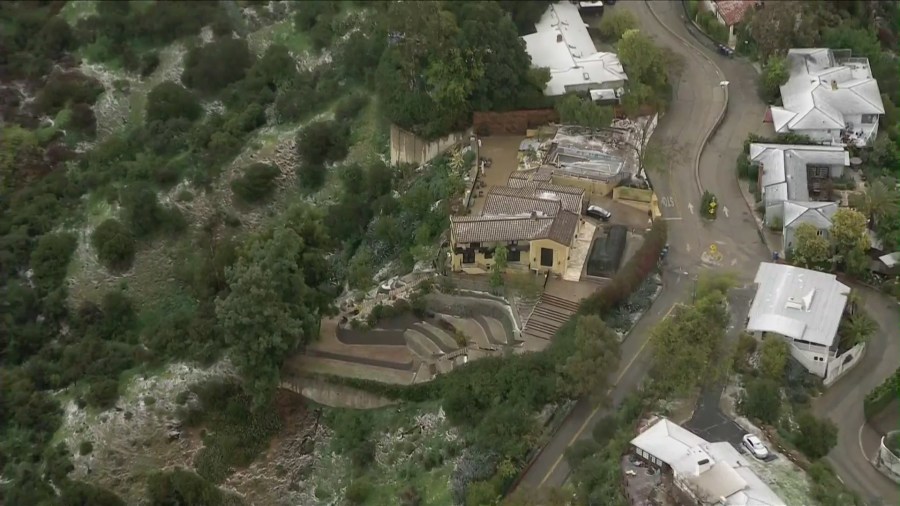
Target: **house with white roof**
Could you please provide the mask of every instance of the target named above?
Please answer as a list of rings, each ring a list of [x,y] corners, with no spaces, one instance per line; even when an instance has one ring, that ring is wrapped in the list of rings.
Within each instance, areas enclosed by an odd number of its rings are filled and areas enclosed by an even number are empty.
[[[771,118],[777,133],[791,132],[807,136],[816,141],[833,145],[854,145],[860,147],[870,145],[877,135],[879,118],[885,111],[878,84],[872,76],[868,58],[852,57],[849,50],[833,50],[825,48],[790,49],[787,56],[790,73],[789,79],[780,89],[783,107],[770,106]]]
[[[783,248],[790,251],[793,240],[793,233],[801,223],[810,223],[818,229],[821,235],[827,235],[831,225],[831,218],[837,210],[837,203],[816,201],[814,197],[822,196],[827,180],[841,177],[850,163],[850,155],[843,146],[798,145],[753,143],[750,147],[750,162],[758,167],[758,182],[765,208],[764,221],[769,228],[780,222],[783,231]]]
[[[552,3],[536,25],[536,33],[524,36],[527,53],[531,56],[532,66],[550,69],[551,77],[544,91],[545,95],[556,96],[571,92],[589,92],[593,100],[617,101],[624,91],[624,87],[627,77],[618,58],[614,53],[598,52],[576,5],[569,2]]]
[[[834,202],[797,202],[789,201],[784,203],[783,226],[783,248],[787,251],[791,251],[794,246],[794,239],[797,228],[804,223],[811,225],[816,228],[819,235],[829,239],[832,218],[838,209],[838,204]]]
[[[641,459],[671,475],[676,486],[689,495],[701,505],[742,506],[786,506],[785,502],[760,479],[750,466],[748,457],[741,454],[728,442],[711,443],[665,418],[660,418],[631,441],[633,452]]]
[[[811,373],[823,378],[826,385],[830,384],[857,363],[866,345],[861,343],[847,350],[841,350],[837,333],[850,291],[849,287],[839,282],[834,275],[783,264],[761,263],[755,278],[757,290],[751,305],[746,330],[758,338],[784,338],[790,346],[791,355]]]

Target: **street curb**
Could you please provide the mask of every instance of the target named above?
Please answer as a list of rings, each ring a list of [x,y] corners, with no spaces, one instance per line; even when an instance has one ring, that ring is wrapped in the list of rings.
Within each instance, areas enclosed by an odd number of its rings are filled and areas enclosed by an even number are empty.
[[[699,176],[699,160],[702,153],[709,141],[724,119],[726,114],[729,100],[728,87],[723,87],[725,95],[724,105],[716,122],[710,130],[702,144],[695,161],[695,176],[697,180],[698,189],[702,195],[703,190]],[[651,7],[648,0],[644,0],[651,13],[658,22],[675,37],[685,44],[693,49],[706,59],[716,69],[719,74],[720,78],[724,75],[719,67],[706,55],[700,50],[693,46],[686,40],[677,34],[662,21]],[[743,194],[743,190],[740,187],[740,179],[735,175],[736,183],[750,214],[753,218],[756,225],[757,233],[765,247],[771,251],[772,249],[765,236],[765,233],[756,217],[753,204],[749,202]],[[693,20],[687,19],[697,30],[706,35]],[[685,7],[683,1],[681,6]]]
[[[548,444],[556,435],[564,423],[571,415],[577,403],[577,400],[568,402],[566,407],[564,415],[560,417],[558,422],[549,435],[547,442],[538,449],[531,458],[526,461],[526,465],[523,467],[515,481],[509,486],[503,496],[505,497],[513,492],[520,486],[522,481],[527,473],[546,449]],[[630,336],[632,331],[651,309],[665,288],[664,277],[660,274],[660,290],[656,292],[649,307],[645,310],[635,319],[620,343],[624,343],[626,339]],[[566,445],[566,450],[570,447]],[[615,388],[614,384],[611,388]]]

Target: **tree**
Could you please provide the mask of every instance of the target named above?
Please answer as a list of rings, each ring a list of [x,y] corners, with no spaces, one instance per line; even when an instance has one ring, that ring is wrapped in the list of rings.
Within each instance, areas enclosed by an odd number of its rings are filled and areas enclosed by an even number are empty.
[[[561,123],[575,125],[595,129],[607,128],[611,125],[613,117],[612,110],[608,107],[601,106],[588,99],[584,99],[575,94],[567,94],[557,102],[555,107],[560,116]]]
[[[785,57],[781,56],[773,56],[768,60],[763,69],[763,72],[760,77],[761,95],[766,102],[771,104],[775,102],[780,95],[780,87],[788,81],[790,74]]]
[[[527,35],[535,32],[535,25],[546,11],[551,2],[548,0],[501,0],[498,3],[503,10],[509,13],[520,35]]]
[[[827,264],[831,257],[831,245],[825,237],[819,234],[819,230],[813,225],[809,223],[802,223],[795,230],[792,242],[788,244],[788,252],[789,258],[793,264],[806,268],[821,268]]]
[[[262,163],[254,163],[246,168],[241,176],[232,181],[230,186],[234,194],[240,199],[248,203],[254,203],[259,202],[271,195],[275,188],[275,180],[281,173],[278,167]]]
[[[820,20],[815,10],[815,6],[805,2],[793,0],[779,2],[777,9],[764,8],[751,11],[748,27],[750,35],[755,42],[762,61],[766,62],[773,55],[782,55],[788,48],[803,47],[818,47],[819,37],[818,33]]]
[[[775,337],[771,337],[764,340],[760,352],[759,370],[764,378],[768,378],[780,383],[784,377],[785,371],[789,358],[789,351],[787,343],[783,339]]]
[[[797,429],[794,433],[794,444],[809,458],[814,460],[826,456],[829,452],[837,443],[837,435],[838,431],[834,423],[827,419],[819,420],[810,411],[804,411],[796,417]]]
[[[739,405],[742,414],[754,419],[757,419],[767,424],[775,424],[780,416],[781,402],[781,396],[778,384],[772,378],[758,378],[750,381],[746,386]]]
[[[677,307],[671,316],[659,323],[651,332],[653,348],[653,376],[664,390],[680,394],[686,393],[708,379],[714,370],[713,356],[723,337],[728,318],[723,294],[715,292],[698,299],[692,307],[682,306]]]
[[[213,94],[223,89],[230,84],[244,79],[247,69],[251,67],[254,58],[245,39],[222,38],[208,44],[190,49],[185,58],[185,65],[181,78],[183,83],[189,87],[205,94]]]
[[[491,274],[491,286],[498,287],[503,284],[503,274],[507,266],[508,258],[508,249],[502,245],[494,249],[494,265]]]
[[[857,344],[865,342],[879,329],[878,323],[862,309],[857,308],[855,313],[842,319],[839,325],[839,333],[842,347],[849,349]]]
[[[230,291],[227,296],[216,301],[216,312],[226,340],[234,351],[234,355],[256,404],[261,405],[266,402],[277,384],[282,361],[288,354],[317,337],[321,315],[329,308],[331,300],[327,287],[328,270],[326,266],[322,249],[328,242],[318,214],[302,206],[289,211],[286,221],[252,239],[244,249],[234,265],[226,270],[226,277]]]
[[[575,326],[575,351],[559,368],[561,390],[573,398],[591,395],[599,398],[605,396],[609,383],[609,374],[617,369],[620,355],[619,339],[615,332],[608,328],[601,318],[594,315],[578,317]]]
[[[618,42],[627,31],[638,27],[638,20],[631,11],[618,9],[602,17],[599,27],[599,31],[601,36],[604,41],[612,43]]]
[[[347,128],[334,121],[318,121],[309,124],[301,130],[297,138],[297,151],[303,162],[313,165],[320,165],[341,160],[346,156],[349,146],[349,132]]]
[[[880,179],[870,183],[866,189],[863,200],[863,208],[859,210],[877,226],[882,220],[886,220],[900,214],[900,193],[890,185],[883,179]]]
[[[647,103],[658,106],[664,103],[666,94],[668,90],[668,78],[665,56],[652,40],[636,29],[626,30],[617,44],[619,57],[629,76],[626,101],[631,103],[631,110],[636,105]],[[633,92],[635,97],[628,98]]]
[[[197,97],[190,91],[172,81],[164,81],[153,88],[147,95],[146,114],[147,121],[165,121],[175,118],[183,118],[193,121],[200,117],[202,109]]]
[[[835,213],[832,218],[831,238],[838,258],[843,264],[848,273],[856,275],[864,273],[868,266],[867,252],[870,245],[867,230],[866,217],[861,213],[852,209],[842,208]]]
[[[135,240],[130,230],[117,220],[110,218],[101,223],[93,232],[91,238],[92,244],[101,262],[108,268],[114,270],[127,270],[132,264],[135,252]]]
[[[31,255],[30,264],[33,274],[33,278],[37,286],[46,292],[59,287],[65,278],[68,264],[72,254],[75,250],[78,242],[76,236],[70,233],[52,233],[41,236]]]
[[[172,471],[152,473],[147,482],[147,492],[150,506],[190,505],[195,506],[237,506],[243,503],[237,497],[224,492],[192,471],[177,468]]]

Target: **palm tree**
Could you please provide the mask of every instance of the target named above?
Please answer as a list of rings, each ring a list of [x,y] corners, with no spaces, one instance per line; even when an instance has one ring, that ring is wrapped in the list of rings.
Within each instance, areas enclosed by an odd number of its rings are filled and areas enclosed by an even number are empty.
[[[885,218],[896,215],[900,210],[900,194],[882,179],[871,182],[865,193],[863,203],[862,210],[867,217],[872,220],[871,226]]]
[[[867,341],[879,328],[877,322],[862,310],[858,310],[855,314],[841,321],[839,333],[841,334],[841,349],[847,349],[851,348],[857,344]]]

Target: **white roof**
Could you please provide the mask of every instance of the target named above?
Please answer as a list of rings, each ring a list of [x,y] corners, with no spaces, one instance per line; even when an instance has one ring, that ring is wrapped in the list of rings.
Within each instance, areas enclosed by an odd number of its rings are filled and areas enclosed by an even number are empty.
[[[665,418],[661,418],[631,441],[632,445],[644,451],[669,465],[697,495],[711,501],[716,501],[724,497],[726,506],[785,506],[784,502],[748,467],[746,459],[728,442],[709,443],[698,436]],[[701,471],[697,464],[704,460],[708,460],[709,468]]]
[[[805,202],[810,200],[807,182],[807,166],[812,165],[837,166],[850,166],[850,154],[841,146],[799,145],[753,143],[750,147],[750,159],[761,166],[761,184],[764,190],[764,198],[767,206],[787,200]]]
[[[826,48],[790,49],[787,58],[790,69],[790,79],[780,88],[783,108],[771,107],[775,130],[782,133],[793,130],[844,129],[847,123],[845,116],[863,114],[884,114],[884,108],[877,82],[873,79],[867,58],[835,58],[835,51]]]
[[[802,223],[809,223],[813,225],[818,229],[826,229],[831,227],[831,219],[838,209],[837,203],[833,202],[813,202],[789,201],[784,203],[783,220],[784,228],[792,226],[797,226]]]
[[[774,263],[761,263],[756,276],[757,291],[750,309],[747,330],[753,332],[772,332],[797,340],[801,340],[829,347],[833,345],[838,326],[851,288],[837,281],[835,275]]]
[[[524,36],[527,53],[531,56],[532,66],[550,68],[551,76],[544,93],[551,96],[566,94],[566,86],[589,85],[600,87],[605,84],[628,80],[623,68],[616,54],[597,51],[576,6],[568,2],[552,3],[536,25],[536,33]]]
[[[883,263],[889,268],[891,268],[899,264],[900,264],[900,252],[895,252],[893,253],[887,254],[880,257],[879,256],[879,260]]]

